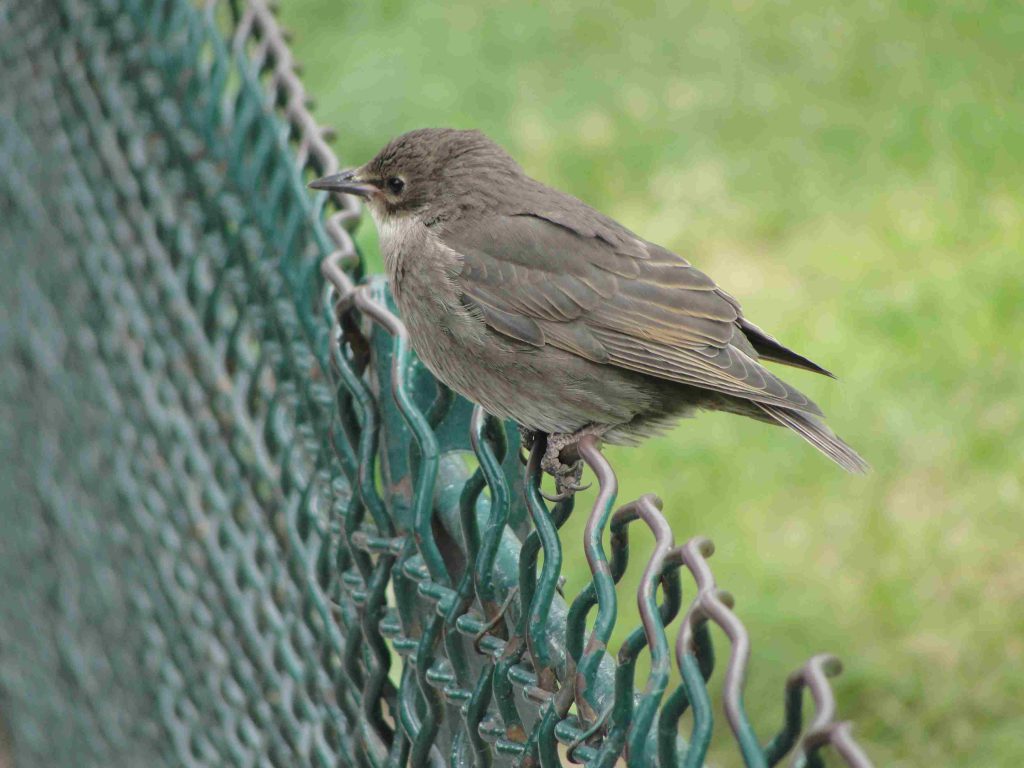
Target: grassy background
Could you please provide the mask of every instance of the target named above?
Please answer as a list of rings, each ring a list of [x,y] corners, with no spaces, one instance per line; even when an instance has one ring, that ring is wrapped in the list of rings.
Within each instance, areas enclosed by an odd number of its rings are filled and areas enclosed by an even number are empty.
[[[762,737],[778,725],[784,675],[812,652],[831,649],[845,659],[847,671],[837,684],[842,714],[853,719],[878,765],[1018,766],[1024,758],[1024,494],[1022,490],[1024,352],[1024,68],[1020,67],[1024,6],[1014,2],[768,1],[628,3],[600,10],[565,1],[496,3],[485,10],[479,2],[285,0],[282,11],[322,121],[338,127],[342,159],[361,163],[398,132],[426,125],[478,126],[507,147],[536,177],[566,189],[696,263],[739,298],[753,321],[839,374],[839,383],[795,372],[785,374],[820,402],[837,430],[875,465],[869,478],[848,477],[783,431],[728,416],[704,416],[638,449],[609,451],[622,481],[620,500],[656,489],[680,540],[703,532],[719,545],[713,564],[755,640],[747,700]],[[570,595],[582,584],[581,515],[565,528]],[[632,596],[623,590],[620,638],[636,622]],[[719,736],[715,763],[737,764]],[[359,235],[370,253],[376,248],[371,223]]]

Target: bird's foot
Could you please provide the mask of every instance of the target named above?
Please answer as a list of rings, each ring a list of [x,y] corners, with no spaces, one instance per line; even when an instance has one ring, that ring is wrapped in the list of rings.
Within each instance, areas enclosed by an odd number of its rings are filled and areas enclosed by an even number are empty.
[[[556,433],[548,436],[545,454],[541,461],[541,469],[553,476],[555,480],[556,492],[554,496],[542,495],[550,501],[557,502],[568,498],[577,492],[589,488],[590,484],[580,485],[583,471],[583,462],[576,449],[580,439],[587,435],[594,435],[599,438],[607,431],[607,427],[596,425],[590,425],[573,433]],[[563,453],[569,453],[568,462],[563,460]]]
[[[568,499],[578,491],[586,490],[591,484],[580,485],[580,481],[582,477],[583,469],[583,461],[579,461],[568,467],[559,461],[559,469],[546,468],[542,463],[542,468],[554,477],[555,483],[555,494],[551,495],[541,491],[541,496],[550,502],[555,503]]]

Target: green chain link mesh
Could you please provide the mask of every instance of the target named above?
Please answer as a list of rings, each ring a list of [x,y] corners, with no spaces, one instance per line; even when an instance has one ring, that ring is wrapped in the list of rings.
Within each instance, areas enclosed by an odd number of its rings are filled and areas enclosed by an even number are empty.
[[[0,710],[13,766],[559,765],[570,759],[594,765],[700,766],[707,754],[714,719],[706,682],[715,668],[709,624],[721,626],[730,644],[725,668],[724,714],[745,765],[820,766],[828,744],[851,766],[870,765],[836,712],[826,677],[839,671],[835,658],[817,656],[787,681],[781,730],[760,745],[742,707],[749,639],[707,566],[711,543],[696,538],[678,547],[653,495],[615,509],[616,476],[592,443],[581,449],[601,488],[589,516],[584,546],[594,579],[571,603],[561,596],[559,527],[573,510],[569,500],[549,509],[539,492],[538,449],[522,468],[517,433],[453,397],[416,363],[381,282],[364,279],[349,232],[359,215],[354,203],[309,194],[305,182],[338,166],[311,115],[282,33],[264,3],[175,0],[3,0],[0,4],[0,247],[3,270],[0,509]],[[643,621],[613,657],[606,649],[616,620],[616,584],[626,568],[630,525],[647,524],[657,539],[637,594]],[[673,650],[664,629],[684,608],[683,574],[695,585]],[[810,690],[816,714],[803,728],[803,691]],[[638,656],[651,654],[647,679],[635,680]],[[682,681],[670,690],[673,659]]]

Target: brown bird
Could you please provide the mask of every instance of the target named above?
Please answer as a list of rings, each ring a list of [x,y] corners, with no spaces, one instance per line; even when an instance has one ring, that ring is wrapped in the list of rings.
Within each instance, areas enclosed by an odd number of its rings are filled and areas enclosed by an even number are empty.
[[[542,467],[555,475],[560,493],[576,490],[581,466],[564,464],[562,450],[588,433],[614,444],[632,444],[699,410],[722,410],[790,428],[846,470],[863,473],[866,462],[824,424],[819,406],[759,363],[762,359],[832,376],[827,370],[786,347],[745,318],[738,302],[682,257],[644,239],[576,198],[531,179],[507,152],[478,131],[422,128],[395,138],[364,166],[314,181],[310,187],[364,197],[377,226],[391,288],[417,354],[440,381],[497,417],[514,420],[528,434],[547,433],[547,448]]]

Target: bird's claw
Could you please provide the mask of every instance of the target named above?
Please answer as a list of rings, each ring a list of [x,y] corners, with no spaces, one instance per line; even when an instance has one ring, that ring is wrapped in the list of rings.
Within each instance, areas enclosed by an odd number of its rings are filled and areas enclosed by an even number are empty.
[[[541,492],[542,496],[550,502],[555,503],[566,500],[579,491],[585,490],[590,487],[590,483],[580,484],[583,470],[583,461],[578,461],[569,468],[559,462],[557,467],[545,467],[546,471],[553,475],[555,482],[555,494],[551,495]]]
[[[592,487],[592,483],[588,482],[589,483],[582,484],[574,483],[566,487],[574,493],[587,490]]]
[[[543,491],[540,491],[540,496],[547,501],[554,504],[564,501],[574,494],[570,491],[564,491],[553,494],[549,494]]]
[[[552,503],[557,503],[565,500],[571,497],[577,492],[586,490],[591,487],[591,483],[581,484],[556,477],[556,494],[548,494],[542,491],[540,493],[543,498]]]

